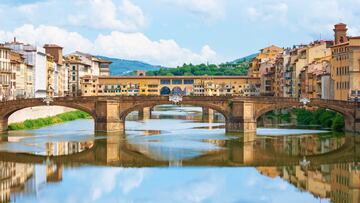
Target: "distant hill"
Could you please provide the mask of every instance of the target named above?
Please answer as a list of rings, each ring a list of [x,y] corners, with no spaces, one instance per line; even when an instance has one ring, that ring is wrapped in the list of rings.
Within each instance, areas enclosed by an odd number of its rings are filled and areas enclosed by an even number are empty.
[[[256,57],[257,54],[251,54],[251,55],[240,58],[230,62],[228,63],[233,64],[238,64],[240,62],[246,61],[248,62],[252,60],[252,59]]]
[[[132,75],[134,70],[146,70],[144,71],[153,70],[159,70],[161,66],[155,65],[153,65],[139,61],[133,60],[127,60],[115,58],[111,58],[103,56],[96,56],[103,59],[112,61],[112,63],[110,66],[110,74],[113,75]]]

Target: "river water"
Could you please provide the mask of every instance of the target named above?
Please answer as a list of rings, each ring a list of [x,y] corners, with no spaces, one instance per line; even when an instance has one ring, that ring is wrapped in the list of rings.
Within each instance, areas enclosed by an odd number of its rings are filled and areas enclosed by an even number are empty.
[[[126,130],[124,134],[97,135],[93,133],[93,120],[80,120],[35,130],[11,132],[1,137],[0,148],[0,200],[4,202],[130,202],[296,202],[360,202],[360,136],[347,135],[321,131],[276,129],[258,129],[257,133],[245,134],[225,134],[224,123],[220,115],[216,115],[214,119],[203,121],[201,117],[201,107],[158,106],[152,114],[152,119],[139,121],[136,113],[129,115],[126,124]]]

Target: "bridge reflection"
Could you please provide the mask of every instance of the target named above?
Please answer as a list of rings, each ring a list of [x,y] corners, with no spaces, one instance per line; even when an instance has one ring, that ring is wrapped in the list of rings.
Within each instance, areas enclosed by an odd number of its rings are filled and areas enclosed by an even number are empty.
[[[43,185],[62,181],[64,168],[85,165],[102,165],[122,167],[153,167],[176,166],[224,166],[228,167],[249,166],[255,166],[259,173],[273,178],[280,177],[301,190],[310,191],[314,196],[322,198],[329,198],[334,202],[360,202],[360,137],[352,136],[327,139],[320,139],[314,135],[302,137],[298,136],[274,137],[257,137],[253,134],[245,134],[234,140],[203,140],[223,148],[218,150],[207,152],[200,156],[188,159],[174,161],[170,160],[162,160],[161,157],[151,156],[148,146],[142,145],[130,144],[126,138],[117,134],[104,137],[100,134],[93,142],[90,148],[79,152],[75,154],[54,156],[44,156],[4,152],[0,152],[0,193],[1,201],[9,201],[12,193],[35,194]],[[302,166],[298,163],[305,156],[310,162],[310,166]],[[44,178],[39,180],[36,174],[46,173]],[[151,134],[155,132],[147,132]]]
[[[328,164],[342,162],[358,161],[360,158],[360,136],[350,136],[326,138],[319,138],[318,135],[299,136],[263,137],[257,136],[253,133],[246,133],[236,139],[222,140],[202,140],[205,142],[212,143],[221,149],[207,151],[196,157],[181,159],[181,166],[278,166],[299,165],[299,162],[305,157],[314,165]],[[98,135],[94,141],[84,142],[78,146],[78,153],[69,150],[67,155],[63,154],[57,155],[53,153],[49,153],[50,156],[45,156],[22,153],[0,152],[0,161],[4,161],[22,163],[57,163],[65,165],[79,164],[106,165],[130,167],[168,166],[172,160],[166,160],[162,157],[154,155],[149,146],[145,144],[130,144],[123,133],[123,136],[106,134],[106,136]],[[148,131],[145,135],[150,135],[157,132]]]

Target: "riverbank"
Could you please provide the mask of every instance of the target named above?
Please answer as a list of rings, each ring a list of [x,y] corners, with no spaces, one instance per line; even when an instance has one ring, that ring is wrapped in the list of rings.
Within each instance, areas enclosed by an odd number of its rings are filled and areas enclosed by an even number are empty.
[[[8,127],[9,130],[25,130],[36,129],[61,123],[82,119],[91,119],[90,115],[84,112],[80,111],[72,111],[70,112],[62,113],[57,115],[44,118],[30,119],[26,120],[23,122],[19,122],[10,124]]]

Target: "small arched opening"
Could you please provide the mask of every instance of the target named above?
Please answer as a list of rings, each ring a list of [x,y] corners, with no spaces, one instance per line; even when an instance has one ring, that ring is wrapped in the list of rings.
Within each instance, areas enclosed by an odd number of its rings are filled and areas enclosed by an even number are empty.
[[[170,95],[171,91],[169,87],[165,86],[161,88],[160,93],[162,95]]]
[[[179,87],[174,87],[172,90],[172,94],[175,95],[183,95],[183,92],[181,88]]]

